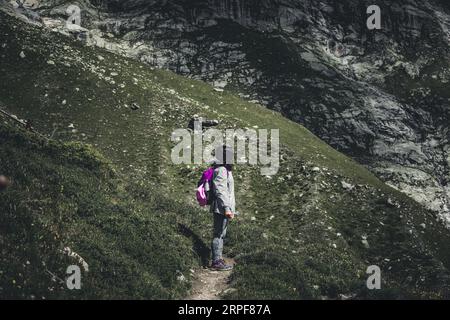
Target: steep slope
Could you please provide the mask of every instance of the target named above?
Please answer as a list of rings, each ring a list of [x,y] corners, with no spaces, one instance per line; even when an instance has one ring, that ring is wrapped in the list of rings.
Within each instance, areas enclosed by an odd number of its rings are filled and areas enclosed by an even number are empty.
[[[156,189],[141,189],[135,185],[130,185],[116,174],[113,167],[92,148],[76,143],[64,144],[46,140],[4,124],[3,119],[0,125],[0,171],[13,177],[13,184],[8,191],[0,193],[0,298],[43,299],[72,299],[141,298],[166,299],[183,297],[189,287],[188,283],[177,280],[181,273],[187,273],[198,258],[191,250],[192,242],[189,237],[180,237],[176,221],[177,216],[190,210],[188,206],[179,206]],[[79,265],[82,271],[81,290],[68,290],[66,284],[66,269],[71,265]]]
[[[334,147],[364,164],[384,180],[440,214],[448,220],[450,192],[448,185],[449,175],[449,64],[450,14],[447,2],[428,0],[376,1],[381,8],[382,30],[370,30],[366,27],[367,9],[374,2],[367,0],[326,1],[230,0],[225,1],[207,0],[193,1],[177,0],[161,1],[157,0],[137,1],[96,0],[77,2],[82,10],[82,25],[91,29],[91,42],[156,66],[212,83],[217,87],[237,91],[249,100],[256,100],[302,124]],[[67,1],[43,0],[38,10],[43,15],[66,20]]]
[[[154,298],[187,296],[190,279],[189,269],[207,261],[211,224],[209,213],[194,207],[193,188],[202,169],[197,166],[175,166],[170,162],[171,134],[174,129],[185,127],[195,113],[220,120],[220,128],[279,128],[282,151],[280,172],[271,178],[260,175],[258,167],[238,166],[236,172],[240,216],[230,227],[226,254],[237,261],[226,298],[403,298],[407,297],[434,298],[448,297],[450,287],[448,246],[450,235],[433,214],[402,194],[385,185],[363,167],[333,149],[301,126],[276,113],[227,93],[219,93],[207,84],[178,76],[80,43],[44,28],[28,25],[0,12],[0,102],[8,111],[33,122],[34,127],[43,134],[62,141],[80,141],[92,144],[109,160],[116,173],[111,178],[86,164],[98,161],[78,155],[88,149],[71,147],[51,142],[56,147],[38,146],[38,138],[1,125],[0,171],[18,181],[1,195],[2,240],[7,252],[0,261],[2,297],[45,296],[47,278],[23,271],[29,262],[51,261],[66,244],[89,263],[90,284],[79,292],[70,292],[61,288],[50,293],[51,297],[123,297]],[[366,270],[369,265],[379,265],[382,271],[382,290],[370,291],[366,288]],[[64,278],[65,260],[49,270]],[[137,111],[129,108],[133,102],[141,106]],[[17,234],[30,235],[18,243]],[[19,278],[23,280],[17,288],[12,288]],[[22,249],[15,254],[16,242]],[[60,155],[66,147],[70,152]]]

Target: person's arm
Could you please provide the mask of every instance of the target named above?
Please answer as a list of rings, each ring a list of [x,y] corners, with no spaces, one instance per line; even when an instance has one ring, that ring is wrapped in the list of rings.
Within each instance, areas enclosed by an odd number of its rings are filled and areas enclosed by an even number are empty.
[[[226,216],[232,219],[233,215],[231,211],[231,206],[229,194],[228,189],[228,170],[224,167],[218,167],[217,173],[213,179],[213,185],[215,196],[218,202],[219,207],[223,208]]]

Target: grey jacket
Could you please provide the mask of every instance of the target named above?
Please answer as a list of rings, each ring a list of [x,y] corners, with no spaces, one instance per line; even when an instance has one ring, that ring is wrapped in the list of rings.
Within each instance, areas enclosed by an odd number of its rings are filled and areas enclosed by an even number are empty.
[[[234,183],[234,179],[231,171],[228,171],[225,167],[221,166],[214,170],[214,173],[212,183],[212,189],[214,198],[211,204],[211,212],[220,214],[224,214],[228,210],[235,213],[235,202]]]

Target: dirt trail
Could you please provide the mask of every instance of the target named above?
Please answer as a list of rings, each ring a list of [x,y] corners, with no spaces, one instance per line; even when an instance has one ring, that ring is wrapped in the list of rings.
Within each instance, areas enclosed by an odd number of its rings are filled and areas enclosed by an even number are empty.
[[[221,294],[228,290],[232,290],[229,285],[229,278],[232,271],[215,271],[208,268],[203,268],[198,270],[194,277],[193,287],[190,294],[187,298],[189,300],[220,300]],[[228,265],[229,264],[235,265],[235,261],[232,259],[225,259]]]

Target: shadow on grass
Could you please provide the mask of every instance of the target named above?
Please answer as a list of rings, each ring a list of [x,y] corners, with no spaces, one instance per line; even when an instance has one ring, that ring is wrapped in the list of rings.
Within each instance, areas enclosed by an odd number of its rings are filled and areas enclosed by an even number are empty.
[[[209,263],[209,258],[211,253],[210,250],[209,246],[207,246],[204,242],[193,230],[186,226],[180,223],[179,222],[178,227],[178,228],[181,234],[193,240],[193,250],[197,253],[201,260],[202,266],[207,266]]]

